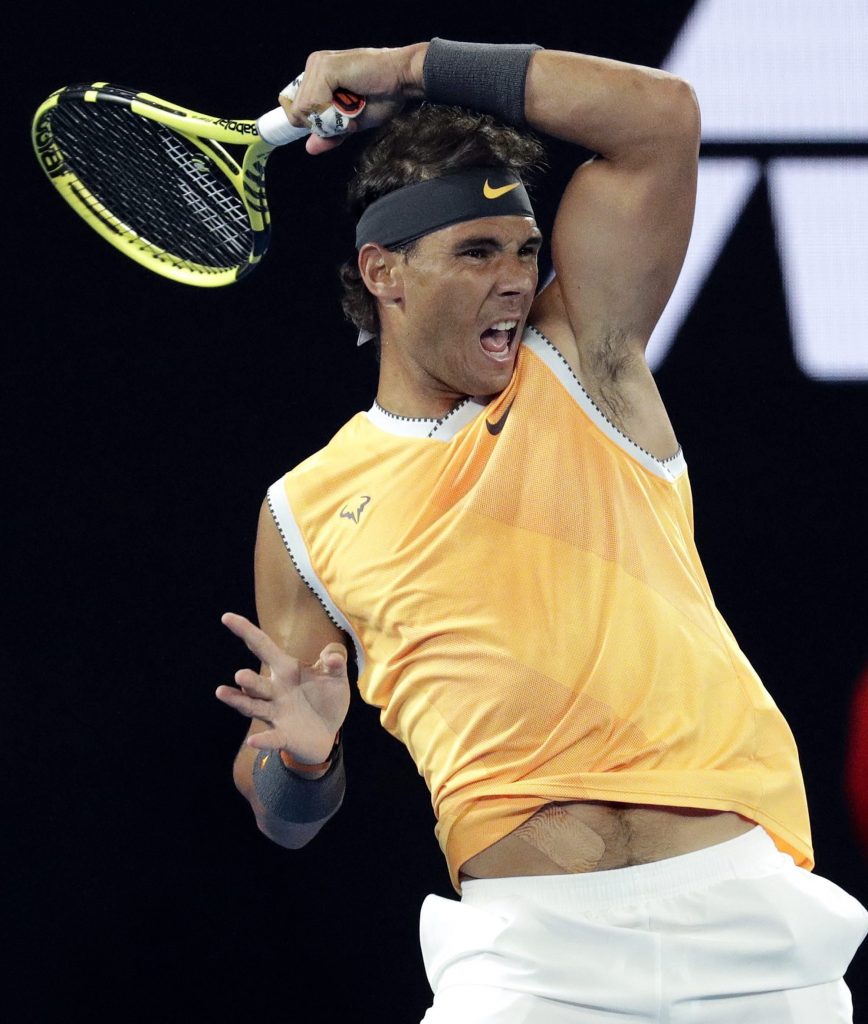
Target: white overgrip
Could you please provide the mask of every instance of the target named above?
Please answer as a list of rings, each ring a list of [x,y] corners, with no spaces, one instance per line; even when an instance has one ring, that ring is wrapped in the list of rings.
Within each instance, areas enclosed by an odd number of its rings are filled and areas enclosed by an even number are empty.
[[[307,127],[299,128],[289,122],[283,108],[279,106],[262,115],[257,120],[256,124],[260,137],[267,143],[274,146],[281,146],[306,136],[310,134],[311,128]]]
[[[267,143],[274,146],[283,145],[312,133],[326,138],[341,134],[347,130],[349,123],[363,111],[365,106],[365,99],[343,90],[333,96],[336,102],[319,112],[310,114],[307,119],[308,125],[304,128],[298,128],[290,124],[283,109],[279,107],[265,114],[257,120],[257,128],[262,139]],[[281,96],[294,102],[304,76],[302,72],[281,91]]]

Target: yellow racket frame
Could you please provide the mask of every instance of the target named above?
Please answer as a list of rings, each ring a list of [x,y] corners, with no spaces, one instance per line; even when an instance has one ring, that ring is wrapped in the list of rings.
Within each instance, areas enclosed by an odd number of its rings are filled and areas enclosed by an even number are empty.
[[[233,283],[254,268],[267,250],[270,232],[270,218],[267,206],[264,183],[265,164],[274,147],[259,138],[255,120],[220,119],[181,107],[144,92],[135,92],[103,82],[57,89],[39,107],[33,119],[32,138],[36,155],[48,178],[71,207],[106,241],[147,269],[181,283],[203,287],[218,287]],[[198,264],[168,252],[141,236],[102,205],[70,168],[54,137],[51,125],[51,112],[65,96],[90,102],[111,102],[125,104],[136,114],[166,126],[185,138],[218,166],[240,198],[247,212],[253,233],[253,247],[246,263],[223,268]],[[221,145],[230,144],[246,147],[240,164]]]

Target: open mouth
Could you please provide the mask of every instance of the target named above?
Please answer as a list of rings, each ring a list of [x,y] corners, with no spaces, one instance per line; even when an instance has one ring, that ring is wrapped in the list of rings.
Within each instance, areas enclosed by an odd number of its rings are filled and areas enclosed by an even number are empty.
[[[480,345],[487,355],[497,361],[504,362],[509,359],[516,334],[518,320],[503,320],[494,324],[480,335]]]

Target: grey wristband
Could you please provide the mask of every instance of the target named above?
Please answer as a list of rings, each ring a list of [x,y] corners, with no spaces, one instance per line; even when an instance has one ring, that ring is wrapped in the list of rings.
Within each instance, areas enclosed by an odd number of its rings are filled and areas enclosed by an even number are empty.
[[[460,106],[492,115],[509,124],[519,127],[525,126],[525,84],[529,63],[533,53],[542,48],[535,44],[491,44],[456,42],[435,37],[430,41],[423,67],[423,80],[426,98],[435,103]]]
[[[264,809],[281,820],[293,824],[305,824],[323,821],[335,813],[342,803],[345,787],[345,774],[343,762],[342,746],[338,746],[328,771],[319,779],[306,779],[292,771],[283,764],[278,751],[260,751],[255,760],[253,768],[253,781],[256,794]]]

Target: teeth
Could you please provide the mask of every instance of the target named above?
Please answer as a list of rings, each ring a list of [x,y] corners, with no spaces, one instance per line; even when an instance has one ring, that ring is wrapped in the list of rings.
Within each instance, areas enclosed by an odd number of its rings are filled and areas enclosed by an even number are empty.
[[[495,323],[490,329],[500,331],[509,331],[516,327],[517,321],[514,320],[510,321],[503,321]]]

